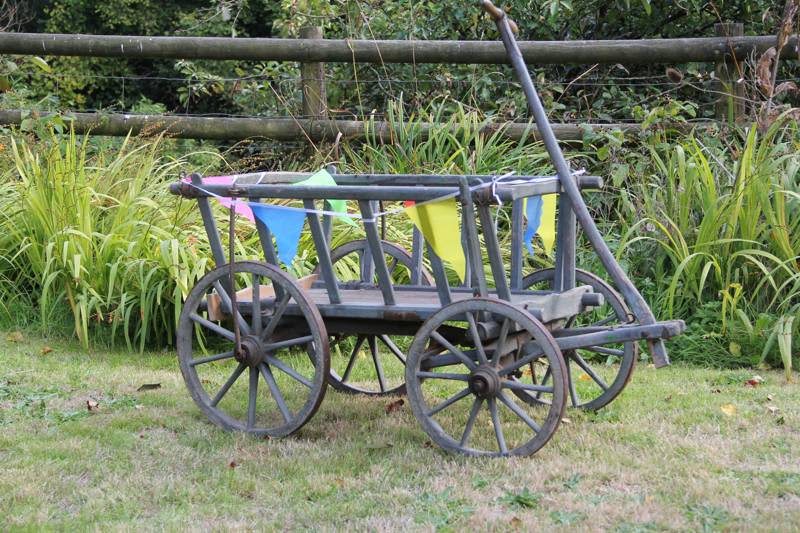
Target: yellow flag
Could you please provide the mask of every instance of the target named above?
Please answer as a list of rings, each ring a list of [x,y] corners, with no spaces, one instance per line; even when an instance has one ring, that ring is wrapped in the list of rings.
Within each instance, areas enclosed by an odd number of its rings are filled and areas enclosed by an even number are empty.
[[[540,227],[538,232],[543,242],[546,253],[550,255],[554,245],[556,233],[556,226],[555,222],[556,216],[556,206],[557,194],[548,194],[542,196],[543,205],[542,206],[542,218]]]
[[[405,212],[419,230],[438,256],[442,259],[449,262],[458,275],[460,280],[464,281],[466,269],[466,260],[461,243],[460,222],[455,198],[450,198],[445,200],[423,204],[419,206],[406,204]]]

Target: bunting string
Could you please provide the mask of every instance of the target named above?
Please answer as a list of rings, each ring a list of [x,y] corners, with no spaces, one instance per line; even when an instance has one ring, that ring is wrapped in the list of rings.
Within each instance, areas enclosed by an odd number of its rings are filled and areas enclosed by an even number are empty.
[[[461,195],[460,190],[432,199],[420,202],[405,202],[403,207],[380,211],[367,218],[358,213],[348,213],[346,200],[324,199],[330,209],[313,209],[248,201],[216,194],[184,178],[184,182],[218,201],[224,206],[254,222],[257,218],[268,227],[275,237],[279,258],[287,265],[292,263],[296,254],[306,214],[332,216],[356,227],[355,218],[365,223],[374,223],[382,217],[403,213],[408,216],[441,258],[450,262],[463,282],[466,266],[464,252],[460,245],[460,225],[455,198]],[[532,239],[537,232],[541,236],[547,253],[551,252],[555,239],[555,193],[525,199],[523,210],[528,220],[524,237],[527,248],[533,254]],[[497,192],[497,186],[502,183],[512,185],[530,183],[537,178],[508,180],[515,175],[514,171],[494,177],[490,181],[469,187],[470,193],[491,186],[491,194],[502,207],[502,201]],[[337,186],[335,179],[324,169],[293,185],[299,186]],[[234,185],[242,175],[208,177],[203,179],[203,185]],[[584,170],[575,171],[574,176],[582,174]],[[262,175],[256,184],[261,183]]]

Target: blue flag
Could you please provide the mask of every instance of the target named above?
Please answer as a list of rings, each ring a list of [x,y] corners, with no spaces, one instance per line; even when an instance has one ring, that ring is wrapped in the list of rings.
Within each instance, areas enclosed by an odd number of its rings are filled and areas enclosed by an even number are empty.
[[[525,243],[531,255],[534,255],[534,251],[532,241],[540,226],[542,217],[542,213],[543,201],[541,196],[534,196],[526,199],[525,211],[526,211],[527,224],[524,236]]]
[[[284,209],[266,204],[250,203],[254,216],[266,225],[275,238],[279,258],[285,265],[290,266],[297,254],[298,245],[306,216],[305,211],[298,209]]]

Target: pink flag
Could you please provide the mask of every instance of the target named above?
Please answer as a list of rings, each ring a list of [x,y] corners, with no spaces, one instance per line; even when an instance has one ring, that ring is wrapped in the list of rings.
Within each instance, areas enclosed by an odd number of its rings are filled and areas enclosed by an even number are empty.
[[[233,182],[233,178],[229,176],[214,176],[212,177],[206,177],[202,178],[202,185],[231,185]],[[255,218],[250,207],[244,203],[237,203],[236,205],[235,212],[255,223]],[[230,208],[232,204],[232,198],[218,198],[219,203],[228,208]],[[187,177],[182,181],[191,183],[191,179]]]

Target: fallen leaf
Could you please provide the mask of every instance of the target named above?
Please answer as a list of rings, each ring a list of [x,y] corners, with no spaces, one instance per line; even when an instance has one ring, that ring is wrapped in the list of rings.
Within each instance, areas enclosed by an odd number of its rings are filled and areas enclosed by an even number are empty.
[[[773,396],[770,394],[768,394],[766,398],[767,398],[767,401],[773,401]]]
[[[736,415],[737,410],[735,405],[731,404],[725,404],[720,407],[720,410],[727,416],[731,417],[735,415]]]
[[[7,341],[12,342],[22,342],[24,339],[22,332],[17,330],[18,331],[13,331],[7,334]]]
[[[513,516],[510,521],[510,525],[514,528],[520,528],[522,524],[522,520],[516,516]]]
[[[773,414],[777,413],[779,410],[779,408],[772,405],[768,405],[767,408],[768,411]]]
[[[137,390],[137,392],[159,389],[161,388],[161,384],[159,383],[145,383],[147,384],[142,384]]]
[[[751,381],[754,381],[758,383],[763,383],[765,380],[762,376],[758,375],[753,375],[751,379]]]
[[[711,391],[712,394],[717,394],[721,393],[721,389],[717,388],[713,389]]]
[[[401,408],[405,404],[404,399],[400,398],[387,404],[385,407],[386,414],[389,414]]]
[[[779,425],[783,425],[785,424],[785,420],[784,416],[781,416],[776,419],[776,424]]]
[[[755,387],[759,385],[759,382],[753,379],[752,379],[745,381],[745,386]]]
[[[579,381],[588,382],[592,381],[592,379],[588,374],[584,373],[579,376]]]
[[[88,412],[93,412],[97,411],[99,407],[99,403],[97,401],[89,399],[90,400],[86,400],[86,404]]]
[[[670,402],[672,399],[672,395],[668,395],[664,400],[666,402]]]
[[[142,405],[138,404],[137,403],[134,407],[135,409],[140,410],[144,408]]]
[[[53,352],[54,350],[53,348],[49,346],[46,346],[41,349],[41,354],[44,355],[48,354]]]
[[[228,465],[230,469],[231,468],[233,469],[240,465],[234,460],[231,460]]]
[[[567,424],[567,425],[571,424],[571,420],[567,418],[562,418],[561,421],[563,424]]]

